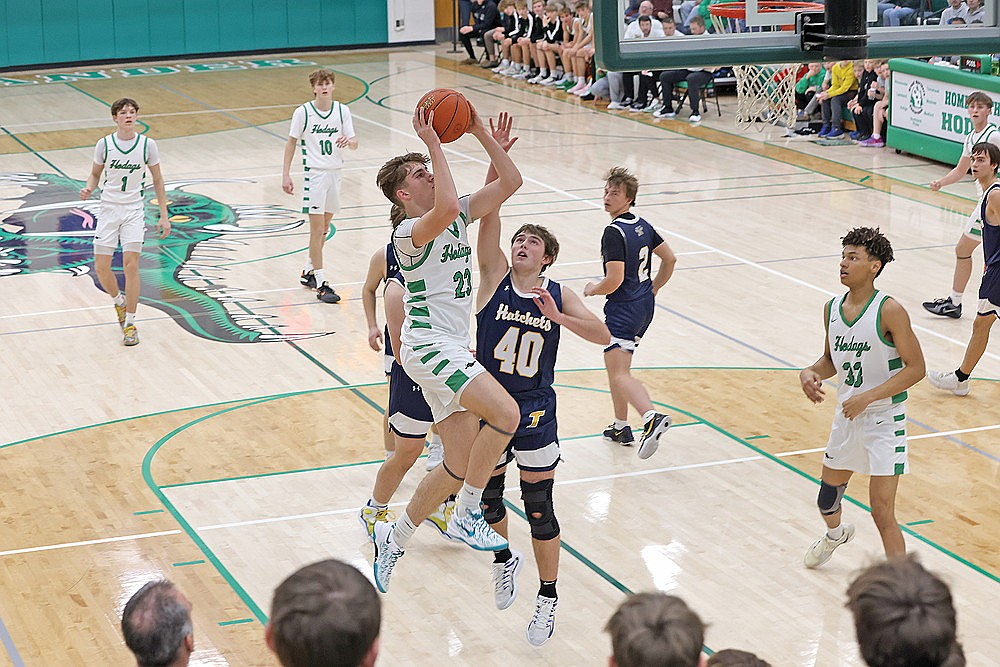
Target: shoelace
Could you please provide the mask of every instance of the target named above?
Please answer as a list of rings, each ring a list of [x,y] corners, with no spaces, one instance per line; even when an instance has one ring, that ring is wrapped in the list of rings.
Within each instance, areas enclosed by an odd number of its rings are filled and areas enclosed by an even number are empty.
[[[515,568],[515,566],[507,567],[508,564],[516,564],[515,558],[513,557],[504,564],[504,567],[494,572],[494,585],[496,589],[506,589],[511,587]]]
[[[557,599],[545,599],[537,602],[532,621],[532,625],[541,625],[545,628],[551,628],[554,624],[554,611],[556,607]]]

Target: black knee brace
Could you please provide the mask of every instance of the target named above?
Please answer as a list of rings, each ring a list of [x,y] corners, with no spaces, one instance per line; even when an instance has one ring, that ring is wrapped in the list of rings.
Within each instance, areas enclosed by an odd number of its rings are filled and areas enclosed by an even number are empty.
[[[832,515],[837,513],[841,507],[841,501],[846,491],[847,485],[834,486],[821,481],[820,489],[818,494],[817,503],[820,511],[822,515]]]
[[[484,520],[489,524],[495,524],[501,521],[506,515],[506,508],[503,501],[505,475],[502,473],[490,478],[484,490],[482,498]]]
[[[560,535],[559,525],[555,515],[552,497],[554,479],[549,479],[534,483],[521,481],[522,499],[533,538],[542,541],[552,540]]]

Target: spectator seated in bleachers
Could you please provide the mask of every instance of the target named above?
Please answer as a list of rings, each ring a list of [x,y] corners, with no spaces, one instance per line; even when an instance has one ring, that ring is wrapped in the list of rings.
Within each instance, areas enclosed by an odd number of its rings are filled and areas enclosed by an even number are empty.
[[[852,140],[863,142],[871,137],[873,130],[874,105],[881,97],[879,93],[877,81],[878,77],[876,69],[880,63],[872,59],[864,59],[863,68],[859,78],[857,94],[847,102],[847,107],[853,115],[856,129],[849,134]]]
[[[577,83],[565,92],[577,95],[583,95],[592,82],[587,73],[594,56],[593,29],[593,17],[589,0],[580,0],[575,4],[577,16],[580,20],[572,49],[564,49],[564,66],[568,68],[567,59],[571,61],[574,76]]]
[[[544,19],[545,4],[544,0],[533,0],[531,12],[528,16],[528,27],[526,35],[519,37],[518,41],[522,54],[522,68],[520,72],[512,75],[513,78],[523,79],[527,80],[536,77],[539,71],[539,65],[537,49],[537,42],[543,38],[544,30]]]
[[[811,113],[806,111],[816,94],[821,91],[826,77],[826,72],[820,63],[813,62],[808,64],[808,68],[806,72],[797,82],[795,86],[795,98],[799,121],[808,121]],[[814,110],[817,105],[813,105]]]
[[[525,51],[522,55],[522,49],[519,42],[521,38],[527,36],[530,26],[530,14],[525,0],[515,0],[515,12],[512,29],[506,32],[506,36],[501,44],[501,50],[505,60],[509,59],[509,64],[505,67],[501,66],[497,73],[507,76],[514,76],[518,74],[525,68],[530,69],[530,52]]]
[[[516,10],[514,0],[501,0],[498,7],[500,14],[500,26],[486,32],[483,36],[485,49],[488,55],[488,61],[481,67],[491,69],[497,72],[501,69],[508,67],[510,63],[509,44],[504,47],[504,41],[507,35],[514,31],[516,22]]]
[[[472,41],[484,36],[486,32],[493,30],[501,25],[499,11],[494,0],[476,0],[473,13],[474,25],[463,25],[459,31],[459,37],[469,57],[462,61],[462,64],[474,64],[479,63],[473,50]],[[492,54],[487,53],[487,60],[492,60]]]
[[[857,85],[852,62],[848,60],[841,60],[831,66],[831,83],[829,88],[816,94],[816,98],[820,100],[820,104],[823,124],[818,136],[822,138],[836,138],[843,135],[842,120],[843,108],[856,93]]]
[[[888,27],[897,27],[913,21],[922,4],[922,0],[896,0],[893,2],[878,2],[877,8],[880,25]]]
[[[563,37],[563,27],[560,15],[561,5],[553,0],[549,0],[544,10],[543,38],[537,42],[536,47],[539,59],[540,70],[537,76],[528,80],[529,83],[540,84],[549,86],[557,83],[564,76],[562,71],[557,72],[557,60],[560,53]]]
[[[713,79],[713,73],[717,68],[695,68],[664,70],[659,76],[661,108],[653,113],[653,117],[659,119],[673,119],[677,115],[673,107],[673,95],[675,84],[684,81],[687,85],[686,93],[691,109],[690,122],[696,123],[701,121],[700,108],[700,97],[701,89]],[[699,14],[690,19],[691,35],[696,36],[705,34],[705,22]]]
[[[887,95],[890,70],[887,61],[880,61],[876,68],[877,78],[876,82],[877,100],[873,108],[873,130],[870,138],[859,143],[859,146],[869,148],[880,148],[885,146],[885,141],[882,134],[883,128],[887,120],[887,113],[889,102]]]
[[[944,8],[941,13],[939,25],[945,26],[953,24],[954,19],[961,19],[961,24],[964,25],[968,14],[968,8],[962,0],[948,0],[949,4],[948,7]]]

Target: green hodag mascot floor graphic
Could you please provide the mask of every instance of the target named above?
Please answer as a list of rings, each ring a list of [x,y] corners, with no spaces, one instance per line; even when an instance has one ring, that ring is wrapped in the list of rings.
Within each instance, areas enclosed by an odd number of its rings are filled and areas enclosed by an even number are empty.
[[[230,206],[202,195],[184,191],[185,187],[201,183],[251,183],[241,179],[194,179],[166,183],[172,232],[162,241],[153,232],[147,233],[140,257],[141,304],[161,310],[185,330],[204,339],[229,343],[277,342],[324,336],[334,332],[288,333],[274,315],[255,311],[264,301],[240,294],[242,290],[226,284],[222,277],[229,254],[251,241],[296,228],[304,224],[297,212],[273,206]],[[96,199],[81,201],[78,194],[84,182],[54,174],[0,173],[0,198],[22,202],[21,206],[0,215],[0,278],[43,272],[63,272],[77,277],[87,275],[100,290],[93,268],[93,238],[100,202]],[[147,225],[155,225],[159,214],[151,192],[146,195],[145,210]],[[294,219],[271,226],[243,227],[240,222],[251,219]],[[124,285],[120,250],[112,262],[122,289]]]

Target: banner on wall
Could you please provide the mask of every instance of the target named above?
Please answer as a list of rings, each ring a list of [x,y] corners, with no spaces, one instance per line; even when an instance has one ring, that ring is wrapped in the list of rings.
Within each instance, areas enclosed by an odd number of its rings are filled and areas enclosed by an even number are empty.
[[[950,141],[961,143],[972,130],[972,123],[968,116],[965,99],[976,89],[945,81],[923,78],[897,71],[891,71],[891,100],[890,115],[892,127],[907,130]],[[995,94],[990,94],[994,101],[994,106],[989,122],[1000,125],[1000,103]]]

